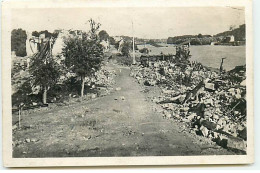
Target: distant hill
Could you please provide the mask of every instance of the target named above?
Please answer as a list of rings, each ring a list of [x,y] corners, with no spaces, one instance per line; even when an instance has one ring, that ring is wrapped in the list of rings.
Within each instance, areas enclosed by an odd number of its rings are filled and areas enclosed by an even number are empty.
[[[246,36],[245,24],[241,25],[240,24],[239,28],[234,29],[229,31],[225,31],[217,34],[213,36],[209,35],[204,35],[200,34],[196,35],[187,35],[171,37],[168,37],[167,42],[169,44],[179,44],[186,41],[190,40],[191,45],[208,45],[212,43],[210,42],[221,42],[228,36],[233,35],[235,39],[235,41],[245,41]]]
[[[221,33],[219,33],[213,36],[216,37],[225,37],[231,35],[233,35],[235,37],[235,41],[245,41],[246,35],[246,30],[245,26],[246,28],[245,24],[241,25],[240,24],[239,28],[234,29],[230,31],[226,31]]]

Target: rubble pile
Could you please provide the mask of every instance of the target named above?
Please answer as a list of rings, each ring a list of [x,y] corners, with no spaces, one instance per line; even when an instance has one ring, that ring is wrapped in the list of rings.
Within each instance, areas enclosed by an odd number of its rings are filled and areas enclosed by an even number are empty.
[[[114,78],[115,74],[116,74],[115,70],[113,70],[106,66],[102,66],[100,70],[96,72],[95,73],[94,78],[92,78],[92,82],[93,82],[97,85],[101,85],[110,86],[115,83]]]
[[[188,62],[174,62],[158,61],[151,64],[147,67],[140,66],[132,68],[131,75],[141,84],[148,86],[158,85],[161,89],[161,95],[152,99],[154,102],[161,106],[165,118],[172,118],[180,120],[189,124],[192,130],[196,132],[196,134],[210,138],[218,144],[222,146],[241,151],[246,151],[246,96],[245,77],[246,66],[240,66],[228,72],[221,72],[207,68],[199,63],[187,61]]]
[[[87,84],[93,89],[97,88],[98,89],[99,89],[102,95],[106,95],[109,94],[112,89],[113,89],[112,86],[115,82],[115,78],[116,72],[111,68],[107,66],[102,66],[100,70],[94,73],[93,77],[87,79]]]

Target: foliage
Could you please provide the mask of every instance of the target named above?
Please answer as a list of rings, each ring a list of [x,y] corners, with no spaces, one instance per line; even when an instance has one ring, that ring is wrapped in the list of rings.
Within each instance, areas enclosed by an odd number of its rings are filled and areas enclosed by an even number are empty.
[[[29,72],[31,75],[31,81],[33,86],[40,86],[43,92],[44,93],[45,91],[47,96],[47,91],[50,87],[54,86],[57,82],[61,73],[59,65],[55,60],[50,54],[50,47],[49,40],[43,47],[41,52],[39,52],[31,58],[31,64],[30,62]],[[45,104],[47,98],[46,97],[45,99],[43,95],[43,102]]]
[[[52,38],[57,38],[58,34],[58,32],[56,32],[52,33],[47,30],[43,30],[45,31],[39,31],[41,32],[35,31],[32,32],[32,36],[38,37],[42,34],[45,34],[45,38],[49,38],[54,37]]]
[[[214,42],[218,41],[221,42],[224,38],[230,35],[232,35],[235,37],[235,41],[244,41],[246,36],[245,35],[245,24],[241,25],[237,28],[235,30],[234,26],[231,26],[229,31],[222,32],[215,35],[213,37],[209,35],[204,35],[200,34],[196,35],[187,35],[171,37],[168,37],[167,42],[167,44],[179,44],[188,40],[191,40],[191,45],[208,45],[212,43],[210,42]]]
[[[119,55],[115,56],[115,58],[118,64],[129,66],[132,64],[132,58],[129,56],[117,56]]]
[[[26,50],[26,44],[27,36],[26,31],[21,29],[21,28],[17,29],[12,30],[11,35],[11,50],[16,52],[16,55],[19,56],[23,57],[27,55]]]
[[[104,40],[106,41],[110,38],[108,34],[105,30],[101,30],[98,34],[99,38],[101,41]]]
[[[235,41],[244,41],[246,37],[246,27],[245,29],[246,25],[244,24],[242,25],[240,25],[239,28],[234,29],[234,28],[232,25],[230,29],[231,29],[230,31],[226,31],[215,35],[215,37],[225,37],[231,35],[233,35],[235,37]]]
[[[81,78],[82,84],[82,88],[83,90],[81,96],[83,96],[84,89],[85,77],[87,77],[92,76],[99,68],[100,70],[101,63],[103,59],[103,48],[98,37],[97,32],[100,26],[100,23],[94,23],[96,22],[91,19],[92,20],[89,20],[91,30],[87,33],[83,34],[83,38],[77,37],[68,38],[65,42],[65,46],[62,51],[62,53],[65,58],[65,64],[67,68]]]
[[[30,68],[29,70],[31,75],[32,75],[32,81],[34,86],[40,85],[42,87],[47,86],[45,87],[49,87],[57,83],[58,78],[60,73],[58,65],[53,58],[49,57],[41,58],[38,57],[40,56],[34,56],[31,61]]]
[[[124,42],[122,46],[122,50],[121,51],[123,56],[127,56],[128,57],[130,53],[131,47],[132,45],[128,42]]]
[[[65,58],[65,64],[70,70],[71,71],[77,74],[78,76],[83,77],[89,76],[94,73],[94,72],[100,68],[100,64],[102,60],[103,55],[102,50],[102,45],[95,41],[96,40],[88,39],[82,39],[77,37],[75,38],[70,38],[65,41],[65,47],[63,50],[63,54]]]
[[[111,45],[115,45],[116,43],[115,39],[113,37],[109,37],[109,41]]]
[[[147,48],[143,48],[138,51],[141,53],[148,54],[149,53],[149,49]]]

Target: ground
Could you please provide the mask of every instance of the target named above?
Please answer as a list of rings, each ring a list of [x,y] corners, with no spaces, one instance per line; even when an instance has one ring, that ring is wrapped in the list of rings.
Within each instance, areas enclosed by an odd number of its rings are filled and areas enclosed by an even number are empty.
[[[158,92],[160,92],[158,88],[154,87],[149,87],[145,88],[136,82],[130,75],[130,68],[110,63],[108,65],[116,70],[116,74],[115,83],[110,94],[98,97],[90,100],[86,100],[67,105],[39,111],[26,115],[22,115],[22,129],[15,130],[13,134],[13,139],[15,147],[13,147],[13,157],[79,157],[120,156],[164,156],[197,155],[221,155],[235,154],[230,151],[223,149],[204,137],[198,136],[191,132],[185,124],[171,119],[164,119],[162,113],[155,111],[156,104],[149,99]]]

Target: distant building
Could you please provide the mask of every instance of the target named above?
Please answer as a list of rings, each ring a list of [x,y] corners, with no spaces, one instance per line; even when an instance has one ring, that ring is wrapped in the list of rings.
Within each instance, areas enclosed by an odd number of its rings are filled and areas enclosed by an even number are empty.
[[[228,36],[226,36],[225,41],[226,43],[230,42],[234,42],[235,41],[235,37],[232,35]]]
[[[109,51],[110,47],[110,44],[108,40],[104,41],[106,40],[102,40],[100,44],[103,46],[104,50],[104,52],[105,52]]]

